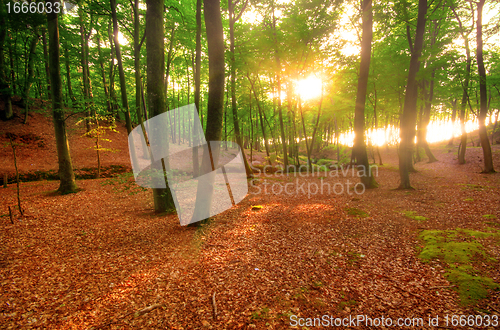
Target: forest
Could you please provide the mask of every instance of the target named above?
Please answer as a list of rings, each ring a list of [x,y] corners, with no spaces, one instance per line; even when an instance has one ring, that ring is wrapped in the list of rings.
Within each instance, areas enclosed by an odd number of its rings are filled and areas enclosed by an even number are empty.
[[[493,0],[398,0],[394,1],[284,0],[0,0],[0,247],[0,328],[10,329],[284,329],[397,327],[402,328],[498,328],[500,324],[500,174],[500,2]]]

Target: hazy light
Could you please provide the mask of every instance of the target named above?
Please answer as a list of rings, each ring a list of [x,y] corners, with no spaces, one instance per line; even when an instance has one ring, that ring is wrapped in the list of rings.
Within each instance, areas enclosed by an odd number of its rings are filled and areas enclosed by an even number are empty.
[[[426,139],[428,143],[433,143],[447,141],[454,137],[456,138],[461,136],[460,120],[456,120],[454,124],[450,119],[440,119],[431,121],[428,126]],[[400,132],[399,127],[389,126],[387,128],[371,129],[367,130],[366,133],[367,142],[375,146],[381,146],[386,144],[395,145],[400,142]],[[339,134],[339,140],[340,144],[352,147],[355,135],[353,130]],[[465,132],[470,133],[476,131],[479,127],[477,119],[465,121]],[[485,119],[485,123],[490,123],[490,117]]]
[[[118,35],[118,41],[120,45],[128,45],[129,43],[127,39],[125,38],[121,32],[119,32]]]
[[[296,93],[300,96],[301,100],[305,101],[321,96],[322,84],[322,80],[312,75],[307,78],[302,80],[297,81],[295,85],[295,89]]]

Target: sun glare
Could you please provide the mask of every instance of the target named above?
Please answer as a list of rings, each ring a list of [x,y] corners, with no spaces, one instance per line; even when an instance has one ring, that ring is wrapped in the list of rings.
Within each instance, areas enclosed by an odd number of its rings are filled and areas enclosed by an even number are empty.
[[[428,125],[426,139],[428,143],[435,143],[450,140],[452,137],[457,138],[461,136],[460,122],[458,120],[454,123],[449,119],[432,120]],[[377,146],[382,146],[386,144],[395,145],[400,142],[399,136],[400,132],[398,127],[393,126],[389,126],[386,128],[380,128],[376,130],[370,129],[366,131],[367,143]],[[352,148],[355,134],[353,130],[339,134],[339,143],[351,147]],[[465,124],[465,132],[470,133],[478,129],[479,127],[477,119],[469,119]],[[488,123],[493,119],[486,117],[485,123]]]
[[[301,100],[305,101],[319,97],[321,95],[322,85],[322,80],[312,75],[307,78],[296,82],[295,87],[296,93],[300,96]]]

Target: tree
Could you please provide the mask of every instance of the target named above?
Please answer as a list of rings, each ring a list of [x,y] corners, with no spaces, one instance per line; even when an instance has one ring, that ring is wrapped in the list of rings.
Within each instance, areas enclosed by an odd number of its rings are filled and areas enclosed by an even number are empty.
[[[235,47],[234,26],[236,21],[240,18],[246,7],[248,3],[248,0],[244,3],[243,7],[238,15],[234,17],[235,13],[234,11],[235,5],[232,0],[228,0],[229,21],[230,39],[230,48],[231,70],[231,105],[233,118],[233,122],[236,139],[237,143],[241,150],[242,154],[247,177],[253,177],[253,173],[248,163],[244,150],[239,125],[236,96],[236,70],[235,51]],[[281,110],[281,101],[280,103],[280,112]]]
[[[126,126],[129,135],[132,130],[132,126],[130,114],[129,109],[127,93],[126,88],[126,82],[121,53],[121,50],[118,37],[119,32],[116,8],[116,0],[110,0],[111,11],[112,13],[113,28],[114,42],[116,57],[117,58],[119,75],[120,83],[121,97],[123,110],[125,114]]]
[[[462,86],[463,91],[462,96],[460,111],[459,115],[461,128],[461,139],[460,146],[458,154],[458,158],[459,164],[465,164],[465,157],[467,142],[467,134],[465,130],[465,114],[467,105],[469,98],[468,92],[469,88],[470,77],[471,71],[471,63],[472,61],[468,35],[472,32],[473,26],[470,31],[466,31],[462,24],[462,21],[457,13],[456,8],[452,7],[452,10],[457,21],[459,25],[459,30],[461,35],[463,39],[466,52],[466,68],[465,75]]]
[[[58,191],[62,193],[68,193],[75,192],[77,188],[76,185],[66,132],[66,128],[62,97],[62,85],[60,73],[60,60],[59,37],[58,14],[53,11],[47,14],[49,43],[49,64],[51,85],[53,93],[52,100],[53,120],[54,124],[58,159],[59,169],[60,185]],[[53,5],[59,0],[48,0]]]
[[[221,141],[223,112],[224,84],[225,67],[224,56],[224,38],[221,13],[220,10],[220,0],[204,0],[204,13],[208,48],[209,66],[209,87],[207,109],[207,122],[205,135],[210,155],[210,157],[204,157],[201,166],[203,174],[215,170],[214,165],[218,163],[219,149],[218,143],[216,148],[211,148],[210,141]],[[195,208],[193,218],[201,219],[208,218],[213,194],[213,182],[208,182],[202,179],[198,184]],[[208,186],[201,186],[208,184]]]
[[[372,28],[373,23],[372,0],[362,0],[361,8],[362,20],[361,60],[356,99],[355,110],[355,119],[354,123],[355,135],[353,151],[358,164],[363,168],[361,180],[366,188],[374,188],[378,186],[373,176],[371,175],[365,141],[365,107],[370,66],[372,35],[373,35]]]
[[[13,118],[12,104],[11,99],[11,91],[6,72],[7,68],[5,64],[4,47],[7,33],[6,14],[6,7],[3,0],[0,0],[0,100],[3,100],[4,104],[4,110],[1,117],[6,120]],[[14,81],[10,82],[14,84]]]
[[[487,100],[486,73],[484,64],[483,55],[482,25],[482,13],[485,1],[486,0],[479,0],[477,7],[477,29],[476,33],[477,43],[476,54],[479,76],[480,98],[480,108],[478,117],[479,125],[479,135],[482,148],[483,151],[484,165],[483,173],[493,173],[494,172],[492,153],[491,148],[487,134],[485,122],[488,111]]]
[[[34,74],[34,64],[36,53],[36,47],[38,43],[40,36],[39,36],[37,27],[35,26],[33,29],[33,33],[34,35],[30,43],[28,59],[27,60],[27,76],[25,80],[25,84],[23,98],[24,101],[25,115],[23,123],[25,124],[27,123],[29,108],[29,98],[31,87],[33,82]]]
[[[151,117],[158,115],[165,112],[164,87],[164,81],[163,77],[164,69],[164,32],[163,19],[164,5],[162,0],[146,0],[147,7],[146,18],[146,31],[147,35],[146,40],[147,62],[147,103]],[[166,176],[165,177],[166,188],[153,188],[154,208],[156,212],[160,212],[171,211],[175,209],[174,202],[168,184]],[[161,160],[164,173],[168,170],[168,162]],[[168,137],[164,142],[168,146]],[[117,43],[116,37],[114,42]]]
[[[417,85],[416,77],[420,67],[420,58],[422,49],[427,9],[427,0],[419,0],[416,33],[414,45],[410,47],[411,51],[411,55],[405,96],[403,112],[400,121],[400,136],[401,140],[399,150],[399,163],[400,181],[399,189],[412,189],[409,174],[412,167],[412,157],[415,134],[416,130],[418,86]],[[411,46],[411,38],[410,43]]]

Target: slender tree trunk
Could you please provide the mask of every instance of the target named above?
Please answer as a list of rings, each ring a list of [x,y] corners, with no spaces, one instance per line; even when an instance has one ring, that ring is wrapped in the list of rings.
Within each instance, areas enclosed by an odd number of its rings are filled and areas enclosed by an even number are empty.
[[[357,164],[363,168],[361,179],[362,184],[367,188],[376,188],[378,185],[371,173],[370,169],[365,140],[365,107],[368,83],[370,64],[371,52],[373,16],[372,7],[372,0],[362,0],[362,29],[361,52],[361,58],[356,100],[354,125],[355,133],[353,152],[355,156]]]
[[[452,126],[454,127],[456,122],[457,110],[457,99],[454,99],[452,102],[452,118],[451,116],[452,122]],[[453,146],[453,142],[454,138],[453,133],[448,143],[448,146]]]
[[[172,28],[170,41],[166,67],[165,82],[165,93],[166,103],[167,109],[170,109],[169,105],[168,94],[168,82],[170,74],[171,67],[173,55],[173,48],[175,40],[175,24]],[[172,81],[172,90],[174,93],[174,85]],[[173,105],[172,108],[176,108]],[[175,139],[172,141],[175,142]]]
[[[88,46],[86,42],[87,41],[86,32],[84,27],[83,10],[80,10],[79,14],[80,24],[81,48],[81,65],[82,69],[83,91],[84,102],[86,114],[85,123],[87,132],[91,131],[90,122],[90,115],[89,106],[90,94],[89,90],[88,55]]]
[[[409,174],[412,167],[412,154],[414,142],[416,121],[417,117],[417,89],[416,76],[419,70],[421,53],[423,42],[427,9],[427,0],[419,0],[417,24],[415,42],[411,56],[403,111],[400,122],[400,135],[401,139],[399,153],[400,189],[414,189],[411,187]]]
[[[47,14],[49,43],[49,62],[50,76],[52,91],[52,97],[53,119],[54,124],[58,159],[59,169],[60,185],[58,191],[64,194],[65,193],[75,192],[77,190],[72,164],[66,130],[64,111],[62,107],[62,85],[60,73],[60,62],[58,18],[58,14],[53,12]],[[53,8],[57,0],[47,0],[52,2]]]
[[[425,105],[423,113],[422,121],[420,131],[420,135],[418,138],[418,142],[423,148],[428,158],[428,162],[430,163],[438,161],[432,153],[426,140],[427,132],[427,127],[430,121],[430,115],[433,98],[434,92],[434,84],[435,70],[433,70],[431,76],[431,80],[429,86],[429,94],[427,98],[424,92]]]
[[[140,62],[141,56],[140,51],[142,44],[140,40],[140,31],[139,8],[139,0],[134,0],[133,13],[134,11],[134,68],[135,76],[136,98],[136,109],[135,109],[139,123],[144,129],[144,121],[141,108],[141,79]]]
[[[250,90],[249,95],[249,110],[250,130],[250,164],[253,164],[253,155],[254,137],[253,129],[252,110],[252,94]]]
[[[277,67],[276,74],[277,79],[278,99],[278,110],[280,126],[282,146],[283,150],[283,154],[285,171],[288,172],[288,160],[287,145],[282,112],[281,89],[281,63],[279,54],[278,49],[279,51],[279,45],[277,37],[276,28],[276,20],[274,12],[274,1],[273,4],[273,33],[274,41],[276,46],[275,53],[275,59]]]
[[[46,33],[45,28],[42,33],[43,52],[44,58],[44,64],[46,76],[47,86],[47,98],[51,100],[51,91],[50,78],[50,74],[48,62],[48,53],[47,48]]]
[[[459,116],[461,128],[461,140],[459,149],[458,154],[458,158],[459,164],[465,164],[465,157],[467,142],[467,134],[465,128],[466,107],[469,99],[468,93],[470,77],[471,69],[471,64],[472,60],[471,55],[469,44],[468,34],[464,32],[464,29],[461,22],[460,18],[456,12],[455,8],[452,7],[452,10],[459,24],[460,30],[461,35],[464,40],[464,44],[466,52],[466,68],[464,81],[462,85],[463,91]]]
[[[147,36],[146,40],[147,60],[147,94],[149,111],[152,117],[165,112],[164,88],[164,31],[163,20],[164,4],[163,0],[146,0],[147,9],[146,16],[146,30]],[[176,210],[171,192],[168,186],[167,178],[165,174],[169,167],[168,161],[161,160],[165,178],[166,188],[153,188],[154,208],[156,213]],[[164,142],[167,150],[169,142],[167,137]],[[116,32],[115,34],[115,43],[117,44]]]
[[[114,80],[115,74],[114,70],[115,66],[114,62],[115,60],[115,50],[113,38],[113,34],[111,30],[111,23],[108,28],[108,37],[110,44],[110,53],[109,76],[109,85],[110,101],[111,105],[110,114],[116,115],[116,119],[120,119],[119,114],[114,112],[117,110],[117,101],[116,97]]]
[[[255,89],[254,82],[252,81],[251,80],[249,75],[247,73],[247,77],[251,85],[251,88],[255,97],[259,115],[260,120],[260,124],[263,137],[266,151],[267,159],[268,163],[272,166],[272,163],[270,157],[269,147],[266,135],[264,123],[262,115],[262,111],[260,103],[257,95]]]
[[[304,137],[305,147],[306,145],[306,153],[308,161],[308,165],[307,165],[311,170],[312,168],[312,163],[310,157],[310,147],[307,140],[307,132],[306,130],[304,117],[302,107],[302,102],[300,98],[299,96],[299,102],[298,100],[301,119]]]
[[[477,41],[476,56],[477,60],[479,77],[480,97],[480,109],[478,117],[479,125],[479,133],[481,145],[483,150],[484,166],[483,173],[491,173],[495,172],[493,165],[493,161],[491,148],[487,134],[485,123],[488,110],[487,105],[487,97],[486,74],[483,57],[482,23],[482,13],[485,0],[479,0],[477,7],[477,33],[476,31]]]
[[[11,94],[10,85],[6,73],[7,69],[5,62],[4,50],[5,48],[5,43],[7,32],[6,15],[5,11],[6,7],[4,3],[4,0],[0,0],[0,67],[0,98],[4,103],[4,112],[1,114],[0,119],[6,120],[10,120],[13,116],[13,112],[11,98]],[[13,47],[9,46],[9,55],[11,62],[11,72],[13,72],[13,64],[12,48]],[[12,80],[10,83],[14,85],[14,80],[12,75]]]
[[[73,91],[71,81],[70,63],[69,56],[68,45],[69,44],[65,43],[64,51],[65,65],[66,73],[67,85],[69,97],[72,102],[72,107],[76,107],[77,105],[77,101],[73,93]]]
[[[308,155],[308,159],[311,159],[311,155],[313,151],[315,140],[317,130],[318,130],[322,107],[323,95],[323,90],[322,88],[320,101],[319,103],[318,112],[315,125],[314,124],[313,132],[311,138],[311,142]],[[312,165],[311,163],[311,167],[312,169]]]
[[[99,64],[101,69],[101,73],[103,82],[103,87],[107,105],[108,112],[111,107],[110,101],[108,88],[106,78],[106,74],[104,66],[104,62],[101,51],[100,42],[100,38],[99,33],[97,33],[96,38],[98,52],[98,56]]]
[[[121,97],[123,110],[125,114],[125,117],[127,132],[129,135],[132,130],[132,126],[129,108],[126,87],[125,75],[123,66],[120,46],[118,38],[119,33],[116,9],[116,0],[110,0],[113,24],[114,43],[115,47],[116,56],[118,64],[119,77],[120,81]]]
[[[34,63],[36,52],[36,48],[39,39],[39,35],[36,27],[34,27],[33,30],[34,35],[32,40],[30,44],[28,59],[28,67],[26,80],[24,94],[23,96],[25,109],[25,115],[23,123],[26,124],[28,118],[29,106],[30,100],[29,102],[30,91],[34,76]]]
[[[229,16],[230,44],[231,73],[231,79],[230,83],[231,87],[231,104],[233,120],[233,124],[235,132],[236,140],[241,150],[244,162],[247,178],[253,178],[253,173],[248,163],[243,146],[243,144],[239,124],[238,114],[237,110],[236,91],[236,74],[235,51],[235,44],[234,29],[234,25],[238,17],[234,18],[234,9],[235,5],[233,4],[232,0],[228,0]],[[244,7],[238,16],[242,14],[245,8]]]
[[[197,23],[196,36],[195,63],[194,72],[195,94],[194,95],[197,119],[199,119],[200,105],[200,98],[201,76],[201,32],[202,24],[201,20],[202,0],[197,0],[196,11],[196,25]],[[198,126],[194,124],[193,138],[193,142],[195,146],[192,151],[193,163],[193,177],[197,177],[199,174],[199,170],[198,149],[197,145],[201,135],[203,132],[198,132]],[[202,121],[202,128],[203,126],[203,119]]]

